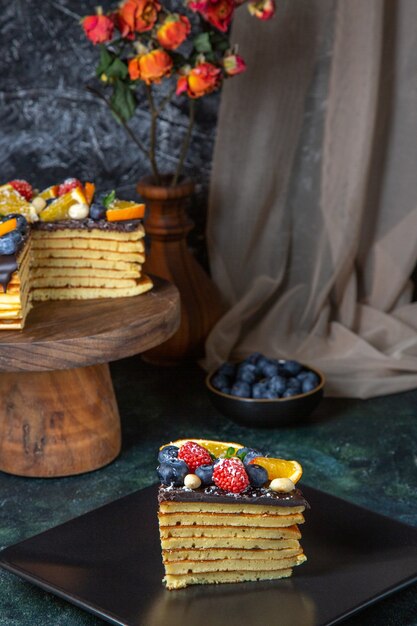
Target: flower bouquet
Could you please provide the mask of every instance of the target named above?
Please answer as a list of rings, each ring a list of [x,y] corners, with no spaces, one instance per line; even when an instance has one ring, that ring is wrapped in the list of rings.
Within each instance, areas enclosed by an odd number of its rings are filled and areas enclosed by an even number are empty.
[[[118,122],[122,125],[129,136],[149,161],[155,183],[160,184],[167,179],[161,176],[156,157],[157,130],[158,118],[173,97],[187,97],[189,101],[189,122],[179,153],[177,168],[169,178],[172,186],[177,184],[182,173],[185,158],[189,147],[195,115],[195,104],[200,98],[221,88],[225,80],[244,71],[247,65],[237,51],[237,46],[230,43],[229,30],[236,9],[242,4],[242,0],[185,0],[184,10],[173,12],[155,0],[124,0],[119,7],[106,14],[98,6],[96,14],[85,17],[82,21],[84,32],[92,43],[100,46],[100,58],[96,73],[104,89],[100,89],[90,86],[89,90],[105,102]],[[142,106],[145,100],[149,108],[151,121],[149,142],[146,146],[136,135],[128,124],[138,106]],[[248,0],[247,6],[250,13],[263,21],[270,19],[274,13],[274,0]]]

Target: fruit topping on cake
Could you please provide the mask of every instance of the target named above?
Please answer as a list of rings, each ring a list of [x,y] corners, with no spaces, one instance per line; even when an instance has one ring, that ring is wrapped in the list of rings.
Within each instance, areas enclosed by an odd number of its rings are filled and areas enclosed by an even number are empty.
[[[9,183],[0,186],[0,216],[6,216],[10,214],[19,214],[25,216],[29,222],[33,222],[37,220],[37,213],[26,198],[24,194],[29,195],[28,189],[24,189],[22,183],[26,181],[11,181],[19,187],[20,185],[21,192],[15,189],[13,185]]]
[[[29,202],[32,200],[33,194],[33,189],[30,183],[24,180],[15,179],[17,180],[11,180],[9,184],[23,197],[23,198]]]

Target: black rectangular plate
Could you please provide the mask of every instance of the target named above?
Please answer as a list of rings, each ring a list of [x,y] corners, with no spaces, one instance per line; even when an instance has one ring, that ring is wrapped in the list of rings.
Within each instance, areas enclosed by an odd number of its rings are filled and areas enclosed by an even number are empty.
[[[266,582],[197,586],[170,592],[164,589],[161,582],[163,575],[157,521],[157,487],[153,486],[127,496],[29,539],[7,548],[0,553],[0,566],[113,624],[135,626],[239,626],[291,625],[320,626],[334,624],[383,597],[417,580],[417,529],[397,522],[311,488],[303,486],[303,491],[312,508],[306,514],[306,522],[302,529],[302,544],[308,557],[307,563],[295,569],[292,579]]]

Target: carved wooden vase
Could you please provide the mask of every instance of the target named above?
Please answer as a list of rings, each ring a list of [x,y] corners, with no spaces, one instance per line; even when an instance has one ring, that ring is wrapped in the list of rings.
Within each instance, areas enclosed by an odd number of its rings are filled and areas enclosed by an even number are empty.
[[[153,184],[152,177],[145,177],[137,184],[137,190],[146,202],[147,210],[145,225],[150,245],[147,255],[144,271],[169,280],[178,288],[181,298],[181,320],[179,329],[174,336],[162,344],[143,354],[145,359],[156,364],[171,365],[184,361],[196,360],[204,355],[204,343],[211,329],[224,312],[219,292],[207,274],[193,256],[187,245],[187,235],[194,226],[187,214],[186,210],[194,191],[194,183],[190,180],[185,180],[174,187]]]

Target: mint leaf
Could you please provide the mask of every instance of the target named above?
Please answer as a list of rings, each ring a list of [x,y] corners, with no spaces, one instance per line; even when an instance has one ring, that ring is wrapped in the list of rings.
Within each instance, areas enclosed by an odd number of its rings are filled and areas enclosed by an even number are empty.
[[[113,190],[103,198],[102,203],[105,208],[108,209],[109,207],[114,201],[116,197],[116,193],[115,190]]]

